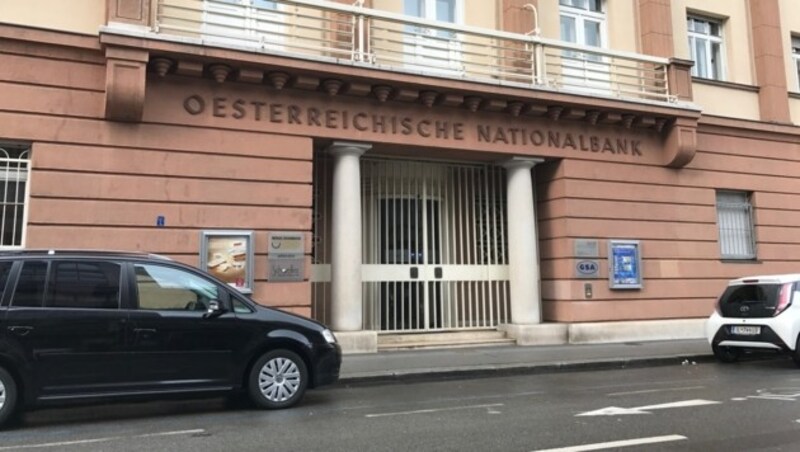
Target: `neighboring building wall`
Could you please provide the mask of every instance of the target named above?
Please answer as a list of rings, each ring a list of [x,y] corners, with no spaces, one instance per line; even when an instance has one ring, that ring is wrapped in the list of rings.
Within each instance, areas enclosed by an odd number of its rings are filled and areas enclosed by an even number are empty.
[[[800,94],[800,81],[798,78],[795,61],[792,57],[791,40],[792,35],[796,36],[800,36],[800,2],[793,0],[781,0],[780,5],[781,20],[783,33],[782,40],[786,65],[787,83],[788,91],[794,94],[789,100],[792,122],[796,125],[800,125]]]
[[[42,28],[98,35],[100,25],[106,24],[106,1],[96,0],[0,0],[0,22],[10,23]]]
[[[310,138],[278,136],[264,133],[160,124],[149,121],[133,124],[105,121],[104,117],[105,61],[96,38],[72,37],[41,32],[41,40],[72,45],[62,48],[0,40],[0,59],[14,71],[0,71],[0,88],[4,94],[0,120],[0,139],[32,142],[32,166],[27,248],[82,248],[137,250],[162,254],[196,267],[201,229],[255,229],[255,300],[310,316],[310,283],[267,283],[267,230],[298,230],[306,233],[307,254],[310,248],[312,189],[312,143]],[[157,216],[165,216],[165,228],[156,227]]]
[[[698,152],[690,164],[678,171],[660,166],[590,161],[574,158],[547,163],[536,168],[541,263],[542,295],[545,320],[567,322],[706,316],[713,308],[713,303],[728,280],[745,275],[796,272],[800,243],[795,228],[800,220],[800,185],[794,176],[799,170],[797,135],[782,135],[751,125],[752,129],[742,129],[744,123],[710,120],[698,133]],[[757,254],[756,260],[731,262],[721,260],[715,201],[718,189],[752,192]],[[607,248],[609,239],[640,240],[643,258],[644,286],[642,290],[610,290],[608,285]],[[601,279],[575,279],[575,239],[597,239],[600,245]],[[586,297],[585,284],[591,284],[592,298]]]
[[[750,24],[747,0],[672,0],[672,16],[675,57],[690,59],[690,53],[688,45],[687,14],[695,14],[723,20],[723,51],[724,81],[739,85],[718,86],[713,82],[708,82],[696,79],[693,88],[695,102],[702,106],[704,114],[716,115],[755,120],[760,119],[757,91],[752,89],[756,83],[754,74]]]

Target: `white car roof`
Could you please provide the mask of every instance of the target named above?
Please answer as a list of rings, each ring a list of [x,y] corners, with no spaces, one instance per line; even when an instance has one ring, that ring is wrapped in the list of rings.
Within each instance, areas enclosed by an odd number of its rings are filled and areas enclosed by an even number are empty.
[[[793,274],[787,274],[765,275],[749,276],[736,279],[730,281],[728,285],[737,285],[755,283],[764,283],[779,284],[791,282],[800,281],[800,273]]]

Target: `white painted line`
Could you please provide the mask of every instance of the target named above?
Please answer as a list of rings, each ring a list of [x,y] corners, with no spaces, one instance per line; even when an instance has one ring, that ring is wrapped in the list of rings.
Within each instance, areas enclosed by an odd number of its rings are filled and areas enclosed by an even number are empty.
[[[678,391],[704,389],[706,386],[692,386],[688,387],[678,387],[674,388],[654,389],[634,391],[624,392],[610,393],[606,395],[612,397],[617,396],[633,395],[642,394],[655,393],[659,392]]]
[[[678,408],[700,406],[716,404],[720,404],[722,402],[697,399],[693,400],[681,401],[655,405],[627,408],[613,406],[587,412],[576,414],[576,416],[611,416],[637,414],[650,414],[649,411],[659,409]]]
[[[689,438],[679,435],[667,435],[661,436],[624,440],[567,447],[562,448],[538,450],[533,452],[579,452],[600,450],[607,449],[642,445],[685,440]]]
[[[187,430],[163,432],[145,434],[129,436],[121,436],[69,441],[47,443],[7,446],[0,447],[0,450],[11,450],[37,448],[46,448],[70,446],[106,442],[123,440],[128,439],[165,436],[184,435],[206,432],[204,429],[195,429],[193,430]]]
[[[422,414],[439,412],[460,410],[484,408],[489,408],[503,406],[505,405],[501,403],[493,404],[476,405],[444,408],[428,409],[409,411],[385,413],[373,414],[368,414],[364,417],[371,418],[384,417],[388,416],[405,415]]]
[[[777,396],[769,395],[764,395],[762,396],[748,396],[748,398],[753,399],[775,400],[787,401],[791,401],[793,402],[797,400],[794,398]]]

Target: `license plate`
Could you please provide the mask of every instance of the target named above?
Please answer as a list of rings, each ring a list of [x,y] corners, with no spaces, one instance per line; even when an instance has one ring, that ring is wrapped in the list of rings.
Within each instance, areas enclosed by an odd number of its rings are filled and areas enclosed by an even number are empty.
[[[760,326],[731,326],[731,333],[735,335],[752,336],[759,335],[761,330],[760,331]]]

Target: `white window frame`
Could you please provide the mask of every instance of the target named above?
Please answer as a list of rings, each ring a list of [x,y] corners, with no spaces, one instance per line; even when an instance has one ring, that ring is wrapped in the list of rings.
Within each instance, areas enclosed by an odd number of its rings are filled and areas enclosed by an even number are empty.
[[[283,6],[274,1],[254,0],[203,0],[203,22],[205,31],[203,38],[208,41],[226,44],[256,46],[272,50],[284,50],[282,43],[285,39],[284,35],[285,31],[284,16],[280,12]],[[224,22],[231,21],[229,28],[234,32],[227,36],[218,36],[219,30],[228,27]],[[271,3],[275,8],[265,8],[259,3]]]
[[[724,29],[724,24],[723,20],[695,14],[687,14],[687,31],[690,57],[695,63],[692,68],[691,72],[692,76],[712,80],[724,81],[726,69],[725,60]],[[701,74],[695,49],[699,40],[705,48],[705,61],[703,62],[710,72]],[[708,32],[698,32],[689,29],[688,21],[692,21],[707,24]],[[710,33],[711,24],[715,24],[719,32],[718,36]],[[719,51],[715,62],[713,48],[713,44],[717,44]]]
[[[575,19],[576,33],[576,40],[573,44],[588,46],[584,32],[586,21],[600,22],[600,46],[597,48],[607,48],[607,25],[606,4],[605,0],[600,3],[601,7],[600,11],[593,11],[589,9],[590,0],[577,0],[582,3],[583,7],[576,7],[559,2],[559,19],[563,16]]]
[[[730,260],[756,260],[756,242],[751,199],[751,193],[743,191],[723,190],[717,190],[715,199],[721,259]]]
[[[30,157],[31,147],[27,145],[0,142],[0,183],[4,187],[4,197],[0,199],[0,250],[20,249],[25,247],[29,212],[30,208],[30,182],[31,162]],[[12,231],[12,241],[16,242],[19,237],[18,243],[4,243],[5,227],[4,228],[6,215],[21,216],[21,231]],[[5,188],[16,183],[18,194],[19,187],[23,186],[24,194],[22,208],[21,213],[16,202],[7,202],[5,196],[7,196]],[[20,150],[19,154],[14,157],[8,152],[13,149]],[[16,228],[16,222],[13,227]],[[13,210],[12,214],[9,210]]]
[[[791,37],[792,61],[794,62],[795,69],[796,83],[795,87],[797,91],[800,91],[800,35],[793,34]]]
[[[414,27],[406,27],[406,31],[414,33],[406,36],[404,47],[405,66],[410,69],[443,74],[453,76],[461,74],[464,70],[462,62],[463,55],[462,48],[457,36],[437,36],[436,31],[428,28],[412,26]],[[403,0],[403,13],[421,19],[463,25],[464,21],[464,0],[448,0],[454,3],[454,17],[452,23],[438,19],[436,12],[436,0]],[[420,16],[414,16],[409,13],[408,2],[420,2],[424,5],[419,12]],[[447,44],[442,44],[442,40],[447,40]]]

